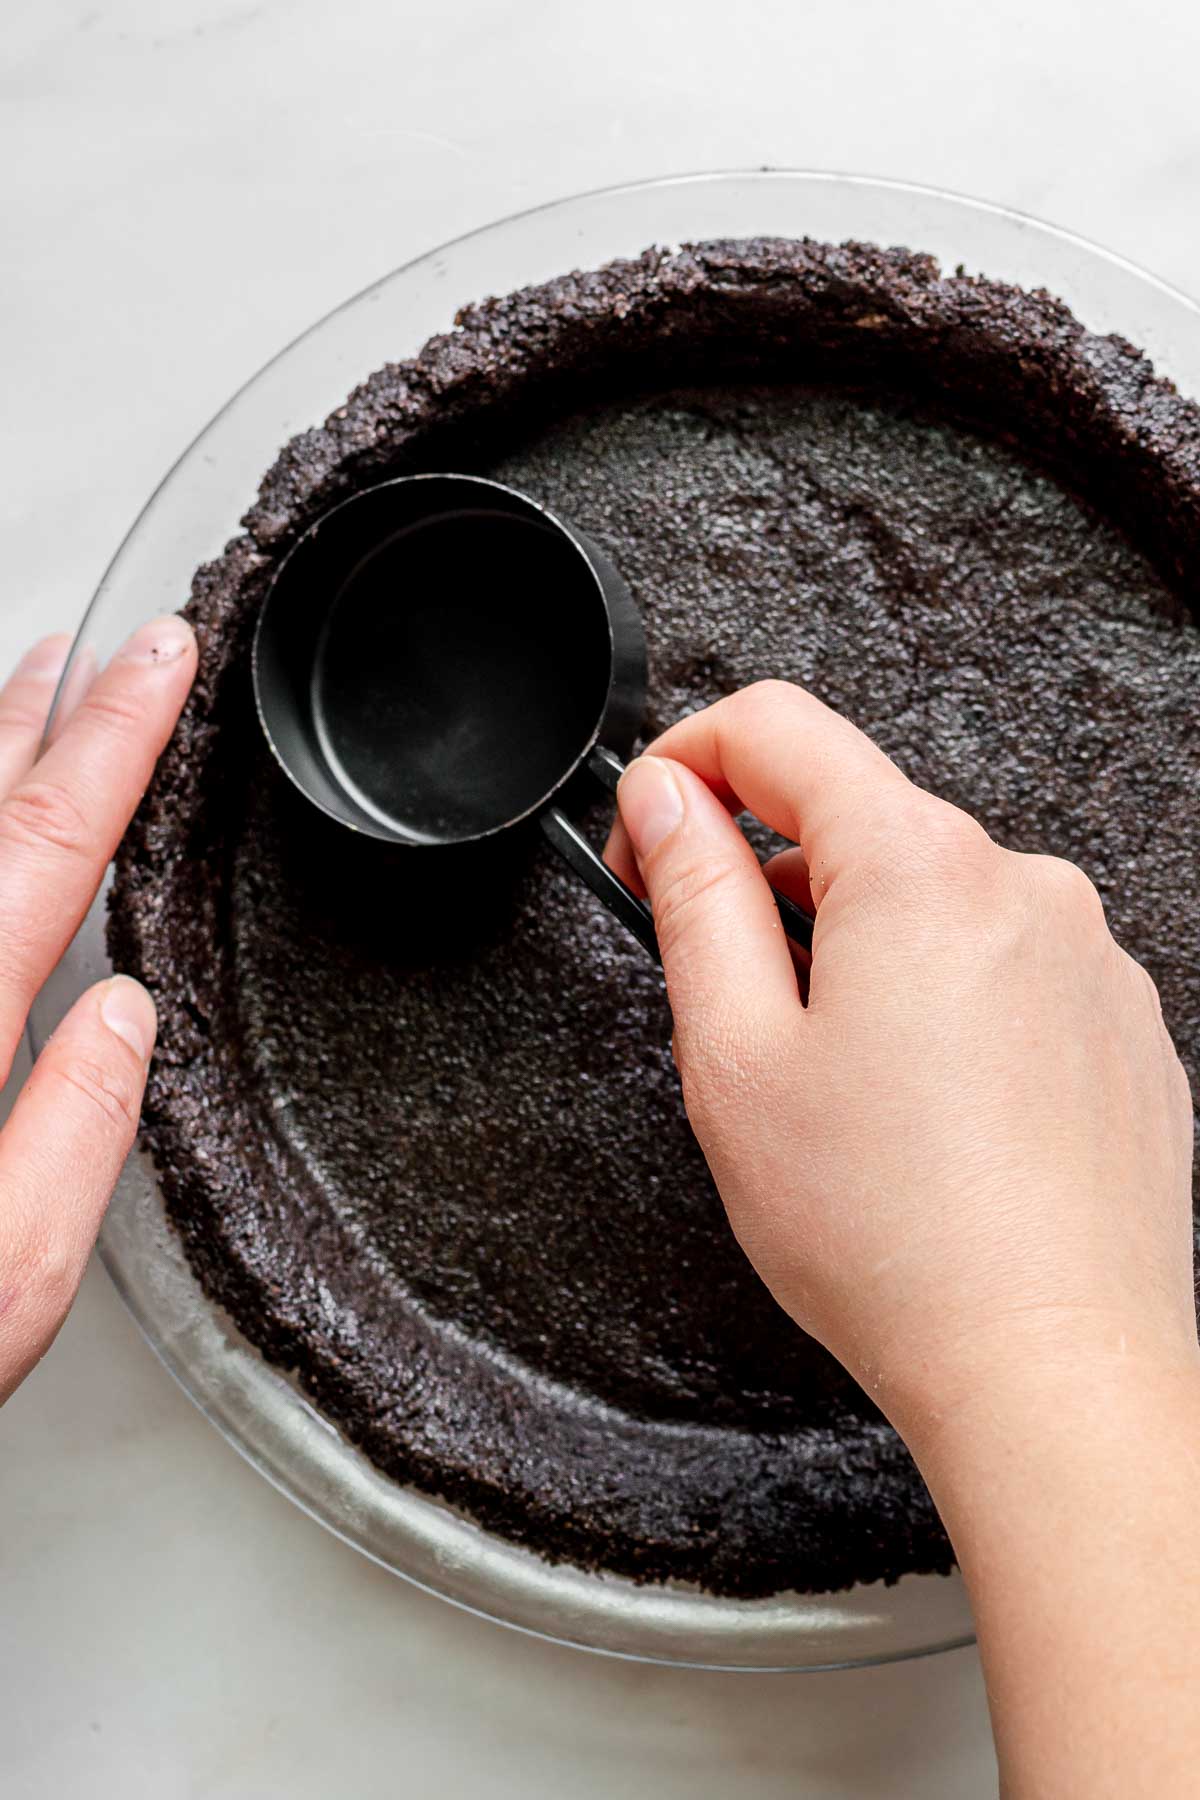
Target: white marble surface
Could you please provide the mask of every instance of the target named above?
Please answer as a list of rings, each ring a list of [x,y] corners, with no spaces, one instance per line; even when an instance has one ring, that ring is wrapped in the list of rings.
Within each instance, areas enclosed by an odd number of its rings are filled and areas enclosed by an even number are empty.
[[[0,48],[0,130],[6,275],[0,294],[6,458],[0,499],[5,551],[0,663],[36,631],[75,624],[110,552],[159,474],[216,407],[274,349],[342,297],[423,248],[500,214],[575,189],[667,170],[767,162],[903,175],[1010,202],[1095,236],[1192,291],[1200,290],[1200,116],[1195,103],[1200,14],[1189,0],[1135,9],[1125,0],[997,0],[974,10],[942,0],[857,0],[822,8],[775,0],[574,3],[564,0],[252,0],[9,0]],[[193,1411],[146,1349],[95,1269],[54,1351],[0,1416],[0,1786],[11,1800],[255,1800],[349,1795],[792,1797],[974,1800],[996,1788],[975,1654],[868,1672],[795,1678],[709,1676],[624,1666],[543,1646],[459,1615],[384,1575],[320,1531],[252,1474]]]

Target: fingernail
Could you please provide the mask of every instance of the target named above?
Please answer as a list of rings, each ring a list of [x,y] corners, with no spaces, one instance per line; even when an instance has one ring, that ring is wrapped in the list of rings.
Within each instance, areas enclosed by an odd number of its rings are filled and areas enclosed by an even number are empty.
[[[50,680],[58,680],[66,663],[72,640],[67,634],[56,634],[40,641],[29,650],[18,665],[17,673],[22,676]]]
[[[656,757],[640,757],[628,766],[618,786],[618,806],[638,858],[647,856],[683,819],[683,798],[672,772]]]
[[[156,1010],[151,996],[136,980],[118,975],[109,982],[101,1002],[100,1012],[105,1024],[134,1051],[143,1062],[148,1060],[156,1035]]]
[[[118,653],[116,660],[148,666],[161,666],[175,662],[184,655],[194,642],[194,634],[186,621],[178,614],[167,614],[152,620],[140,627]]]

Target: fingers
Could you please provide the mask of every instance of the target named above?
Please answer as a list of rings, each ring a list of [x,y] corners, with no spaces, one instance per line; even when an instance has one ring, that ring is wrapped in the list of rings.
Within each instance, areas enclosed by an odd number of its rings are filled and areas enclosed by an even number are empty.
[[[31,770],[15,783],[0,805],[0,1072],[7,1068],[33,998],[62,953],[91,902],[107,864],[149,780],[156,759],[171,732],[196,670],[196,644],[189,625],[174,615],[142,627],[81,699],[60,735]]]
[[[619,808],[653,911],[679,1043],[703,1043],[706,1065],[720,1060],[722,1051],[735,1060],[741,1046],[770,1041],[776,1030],[790,1029],[802,1013],[788,944],[770,891],[753,852],[719,798],[688,768],[658,756],[638,758],[627,770],[618,788]]]
[[[72,642],[65,633],[43,639],[31,648],[0,692],[0,797],[6,794],[31,768],[36,758],[52,702]]]
[[[920,793],[862,732],[801,688],[772,680],[748,688],[678,722],[652,745],[647,754],[683,763],[707,784],[733,791],[762,822],[803,847],[817,905],[841,872],[887,854],[901,828],[902,804]]]
[[[763,864],[763,872],[771,887],[791,900],[809,915],[814,916],[816,910],[807,858],[802,847],[796,845],[776,853]]]
[[[0,1137],[0,1401],[7,1396],[50,1345],[73,1298],[103,1212],[134,1138],[155,1030],[155,1011],[149,995],[134,981],[119,976],[89,991],[75,1004],[44,1049]]]

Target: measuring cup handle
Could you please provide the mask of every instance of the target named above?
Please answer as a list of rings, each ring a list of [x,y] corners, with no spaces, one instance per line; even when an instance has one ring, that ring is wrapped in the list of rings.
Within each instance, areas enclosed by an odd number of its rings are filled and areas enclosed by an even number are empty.
[[[603,860],[596,850],[560,809],[551,808],[541,814],[541,825],[549,841],[574,871],[622,924],[626,926],[656,961],[661,961],[651,910]]]
[[[546,836],[569,865],[622,924],[626,926],[656,961],[661,960],[651,909],[611,870],[587,839],[559,809],[553,807],[542,814],[541,823]],[[808,913],[773,887],[772,891],[786,935],[799,947],[811,951],[814,921]],[[624,770],[623,760],[606,748],[597,744],[588,755],[587,766],[595,778],[614,796]]]

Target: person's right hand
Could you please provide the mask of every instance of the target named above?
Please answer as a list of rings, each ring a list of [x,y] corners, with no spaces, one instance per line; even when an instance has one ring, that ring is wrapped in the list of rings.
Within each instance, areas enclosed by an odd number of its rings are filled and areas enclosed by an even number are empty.
[[[907,1438],[946,1523],[975,1611],[1006,1796],[1174,1800],[1193,1793],[1200,1759],[1200,1539],[1200,1362],[1192,1281],[1192,1104],[1151,980],[1111,939],[1096,891],[1070,864],[1002,850],[968,816],[913,786],[860,732],[800,689],[767,682],[675,725],[625,772],[609,861],[648,890],[663,956],[686,1106],[740,1241],[783,1306],[847,1365]],[[816,914],[807,1006],[765,876]],[[796,844],[762,870],[730,815],[744,807]]]
[[[912,785],[864,735],[798,687],[765,682],[682,721],[628,769],[619,805],[654,912],[674,1015],[676,1053],[688,1112],[741,1243],[783,1306],[836,1354],[909,1434],[952,1405],[1002,1358],[1069,1360],[1196,1349],[1191,1240],[1192,1110],[1185,1076],[1163,1024],[1153,982],[1111,939],[1096,890],[1071,864],[1003,850],[969,816]],[[771,880],[816,913],[809,1000],[804,1007],[765,876],[726,808],[743,807],[798,845],[767,866]]]

